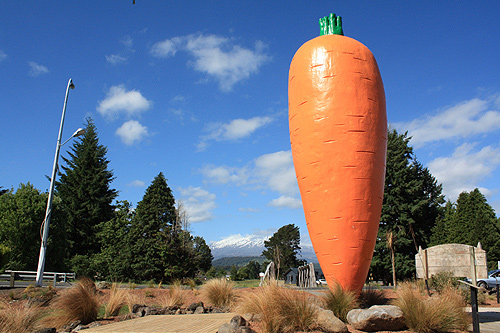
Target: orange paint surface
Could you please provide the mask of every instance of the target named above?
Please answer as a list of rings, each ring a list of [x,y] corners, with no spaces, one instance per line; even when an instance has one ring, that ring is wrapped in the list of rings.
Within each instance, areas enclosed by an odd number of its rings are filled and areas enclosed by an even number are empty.
[[[289,125],[293,159],[310,237],[324,274],[330,287],[336,280],[345,290],[360,291],[366,279],[374,250],[383,200],[387,143],[387,120],[384,88],[376,61],[369,49],[354,39],[340,35],[325,35],[314,38],[302,45],[293,58],[289,73]]]

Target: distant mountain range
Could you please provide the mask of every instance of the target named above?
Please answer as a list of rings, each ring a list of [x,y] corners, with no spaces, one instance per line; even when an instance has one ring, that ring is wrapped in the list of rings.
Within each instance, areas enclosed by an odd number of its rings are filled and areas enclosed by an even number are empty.
[[[260,256],[265,248],[264,245],[264,241],[268,240],[270,236],[249,235],[243,236],[239,234],[235,234],[215,242],[211,242],[209,246],[215,259],[226,257]],[[298,259],[303,259],[309,262],[317,262],[315,253],[311,245],[301,244],[301,255]]]

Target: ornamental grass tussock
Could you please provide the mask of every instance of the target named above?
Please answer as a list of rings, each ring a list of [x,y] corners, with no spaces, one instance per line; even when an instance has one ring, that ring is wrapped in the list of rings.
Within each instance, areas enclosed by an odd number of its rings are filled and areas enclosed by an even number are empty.
[[[41,322],[44,312],[39,306],[32,306],[25,304],[11,304],[7,302],[0,302],[0,332],[7,333],[28,333],[36,331],[38,329],[42,328]]]
[[[105,305],[105,312],[104,317],[110,317],[118,315],[123,307],[127,305],[128,298],[131,296],[127,289],[120,289],[116,283],[113,283],[110,289],[110,294],[108,302]]]
[[[347,315],[349,311],[355,308],[359,307],[358,298],[355,292],[344,290],[341,285],[337,283],[330,288],[321,297],[323,304],[324,308],[332,311],[336,317],[343,321],[343,322],[347,322]]]
[[[237,312],[254,314],[258,319],[261,330],[266,333],[306,331],[316,328],[316,321],[318,316],[319,308],[315,297],[311,294],[278,286],[277,284],[271,284],[257,288],[244,294],[238,302]]]
[[[201,293],[213,306],[218,307],[230,306],[233,302],[235,298],[234,286],[234,282],[223,278],[217,279],[212,279],[205,283],[201,288]]]
[[[406,325],[413,331],[420,333],[443,332],[449,332],[455,330],[466,330],[470,322],[469,315],[465,312],[464,307],[466,303],[456,288],[446,288],[441,292],[429,297],[420,292],[414,283],[404,283],[397,289],[397,298],[391,303],[397,306],[402,310]]]
[[[45,327],[54,327],[59,328],[77,321],[84,325],[92,322],[96,320],[98,315],[99,301],[94,282],[88,278],[81,278],[75,285],[60,292],[54,299],[50,307],[51,313],[43,320]]]

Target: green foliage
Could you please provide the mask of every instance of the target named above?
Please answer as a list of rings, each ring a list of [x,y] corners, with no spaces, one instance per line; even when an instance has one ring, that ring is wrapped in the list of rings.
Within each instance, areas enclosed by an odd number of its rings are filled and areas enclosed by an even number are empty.
[[[433,230],[433,245],[449,243],[457,243],[477,246],[479,242],[487,253],[488,265],[489,269],[496,268],[497,263],[500,259],[500,227],[493,210],[480,190],[476,189],[470,192],[462,192],[459,196],[455,205],[450,202],[447,203],[443,219],[441,219]]]
[[[371,271],[375,279],[387,282],[392,281],[390,253],[388,248],[386,235],[392,231],[394,238],[394,242],[396,274],[398,279],[411,278],[415,273],[414,256],[417,251],[418,246],[427,247],[430,241],[431,230],[442,213],[444,200],[442,193],[442,187],[430,173],[428,169],[423,167],[414,157],[412,148],[409,144],[410,139],[406,134],[399,134],[394,130],[388,132],[388,145],[386,175],[384,193],[384,198],[378,237],[371,266]]]
[[[281,275],[292,267],[297,267],[303,265],[304,261],[297,258],[297,256],[300,251],[300,236],[299,227],[293,224],[289,224],[282,227],[276,231],[270,239],[264,242],[265,249],[262,253],[268,260],[274,261]]]
[[[106,158],[107,148],[99,143],[96,128],[91,118],[87,118],[86,134],[74,143],[69,153],[69,158],[61,157],[66,164],[62,169],[60,180],[56,183],[56,188],[62,200],[63,208],[67,216],[66,222],[68,239],[68,249],[70,258],[76,255],[86,255],[90,256],[100,251],[100,244],[95,236],[101,223],[111,220],[115,212],[112,203],[118,192],[109,186],[114,179],[112,171],[108,170],[109,162]]]
[[[224,257],[213,260],[212,265],[216,267],[220,267],[229,269],[231,266],[236,265],[237,267],[241,267],[246,266],[251,260],[256,261],[260,264],[261,264],[266,260],[264,257],[260,256],[238,256],[236,257]]]
[[[16,270],[36,270],[41,240],[40,233],[40,227],[44,220],[48,195],[40,192],[29,183],[20,185],[16,192],[10,191],[0,197],[0,242],[2,249],[2,268]],[[46,270],[65,270],[65,239],[63,226],[64,216],[60,210],[60,200],[57,196],[53,200],[47,253]]]
[[[95,255],[93,259],[96,265],[98,276],[111,281],[128,280],[131,276],[130,269],[130,262],[131,254],[129,246],[128,237],[130,225],[134,217],[134,212],[129,202],[124,201],[117,202],[114,216],[110,221],[101,222],[97,236],[101,245],[101,252]]]

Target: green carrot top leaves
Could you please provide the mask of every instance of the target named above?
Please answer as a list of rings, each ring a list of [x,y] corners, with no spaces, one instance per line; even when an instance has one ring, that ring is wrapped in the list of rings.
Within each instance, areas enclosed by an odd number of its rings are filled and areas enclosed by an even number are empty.
[[[335,34],[339,35],[343,35],[342,22],[342,18],[339,16],[334,15],[336,14],[331,13],[330,15],[319,19],[320,29],[320,36],[325,35],[331,35]]]

